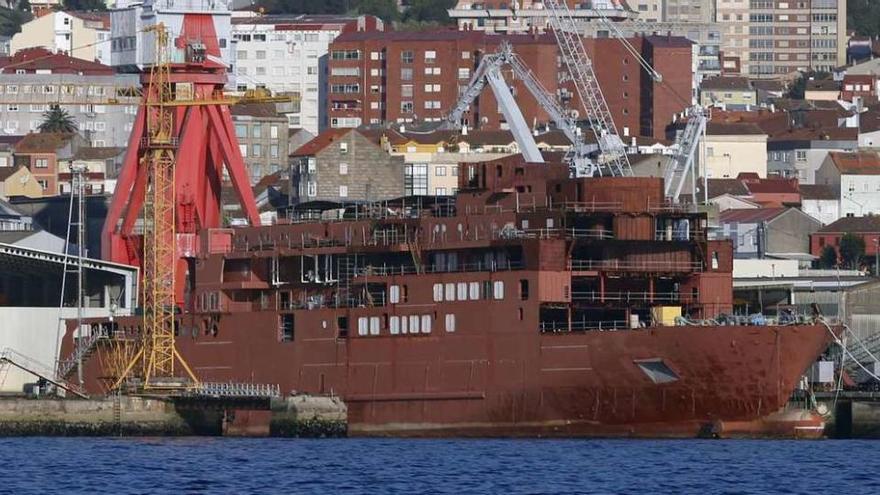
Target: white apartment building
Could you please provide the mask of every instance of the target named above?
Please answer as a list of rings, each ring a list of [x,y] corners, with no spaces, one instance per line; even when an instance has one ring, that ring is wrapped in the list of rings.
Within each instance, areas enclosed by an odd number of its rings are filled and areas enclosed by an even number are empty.
[[[10,39],[10,53],[13,54],[25,48],[42,47],[54,52],[64,52],[76,58],[91,61],[97,61],[106,65],[110,64],[110,17],[108,13],[94,12],[74,12],[54,11],[25,23],[21,26],[21,30]]]
[[[803,70],[811,69],[828,72],[846,63],[846,0],[717,0],[716,19],[722,28],[725,71],[742,73],[751,77],[777,77]]]
[[[546,9],[542,0],[458,0],[457,4],[447,11],[450,18],[454,20],[460,30],[473,30],[506,33],[525,32],[535,29],[542,31],[549,26],[550,12]],[[595,21],[602,17],[617,19],[629,18],[635,16],[628,5],[622,0],[567,0],[571,15],[577,21]]]
[[[291,15],[265,16],[235,17],[232,21],[232,37],[234,41],[235,63],[232,75],[235,89],[241,91],[257,88],[265,88],[276,94],[300,96],[300,105],[292,105],[287,115],[290,128],[302,128],[316,135],[328,126],[327,77],[328,46],[345,29],[384,29],[380,20],[371,17]]]

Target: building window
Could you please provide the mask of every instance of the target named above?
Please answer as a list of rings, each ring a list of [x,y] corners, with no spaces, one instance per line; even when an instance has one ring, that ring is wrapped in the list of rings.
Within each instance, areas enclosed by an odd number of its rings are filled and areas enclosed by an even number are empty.
[[[236,137],[241,139],[242,138],[247,138],[247,125],[245,124],[235,124]]]
[[[428,164],[420,163],[422,164],[405,164],[404,190],[405,195],[428,195]]]
[[[307,183],[307,194],[309,197],[313,197],[317,196],[317,186],[316,182],[312,181],[311,181]]]
[[[458,71],[458,78],[461,79],[469,79],[470,77],[470,69],[468,68],[459,68]]]
[[[48,158],[37,158],[35,161],[35,168],[48,168]]]
[[[265,59],[266,57],[266,51],[264,50],[257,50],[256,53],[256,59],[260,60],[261,59]]]
[[[279,146],[275,144],[271,144],[273,145],[270,145],[270,154],[271,158],[278,158],[279,156]]]
[[[413,78],[413,70],[410,68],[402,68],[400,73],[402,73],[400,77],[402,81],[411,81]]]
[[[262,125],[258,123],[253,126],[252,131],[252,137],[257,139],[262,138]]]
[[[339,175],[348,175],[348,164],[344,162],[340,162],[342,163],[339,163]]]
[[[42,190],[45,191],[48,189],[48,181],[43,179],[37,180],[37,181]]]
[[[411,114],[413,111],[413,102],[411,101],[403,101],[402,100],[400,109],[401,113],[407,114]]]
[[[431,64],[436,62],[436,51],[430,50],[428,50],[424,52],[424,59],[425,63],[431,63]]]
[[[339,197],[344,198],[348,197],[348,186],[344,185],[340,185],[339,188]]]
[[[448,193],[445,191],[447,191],[445,187],[436,187],[435,190],[435,196],[444,196]]]
[[[278,135],[279,135],[278,131],[279,129],[277,125],[271,125],[270,128],[270,138],[273,139],[278,139]]]
[[[252,156],[255,157],[262,157],[262,153],[261,144],[252,144]]]
[[[412,64],[414,60],[414,58],[413,51],[409,50],[406,50],[401,52],[401,63],[406,64]]]
[[[446,167],[444,166],[439,166],[435,167],[435,176],[446,176]]]

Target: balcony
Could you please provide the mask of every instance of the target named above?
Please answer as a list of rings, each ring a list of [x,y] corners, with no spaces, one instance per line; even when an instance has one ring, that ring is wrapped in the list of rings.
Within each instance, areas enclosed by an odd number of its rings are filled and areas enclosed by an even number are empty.
[[[638,291],[573,291],[571,295],[573,301],[600,302],[644,302],[673,304],[690,303],[696,301],[697,296],[691,294],[683,295],[678,292],[660,292]]]

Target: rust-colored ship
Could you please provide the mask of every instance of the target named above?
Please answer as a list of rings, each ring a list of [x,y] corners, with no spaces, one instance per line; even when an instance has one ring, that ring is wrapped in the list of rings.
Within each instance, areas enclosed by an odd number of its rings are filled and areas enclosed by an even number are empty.
[[[386,435],[480,435],[693,436],[706,433],[730,436],[794,436],[821,432],[821,420],[809,413],[783,410],[801,376],[832,338],[825,324],[745,325],[702,323],[732,311],[732,245],[706,239],[707,217],[664,201],[662,180],[645,178],[569,179],[566,166],[528,164],[512,156],[496,162],[461,165],[456,199],[406,199],[335,210],[336,220],[322,219],[304,205],[287,221],[271,226],[202,231],[198,253],[192,260],[186,300],[178,325],[177,347],[201,380],[280,384],[281,391],[337,395],[347,402],[351,434]],[[87,387],[98,392],[108,386],[101,359],[86,361]],[[141,319],[132,317],[114,321],[113,335],[138,335]],[[68,333],[63,353],[74,348]]]

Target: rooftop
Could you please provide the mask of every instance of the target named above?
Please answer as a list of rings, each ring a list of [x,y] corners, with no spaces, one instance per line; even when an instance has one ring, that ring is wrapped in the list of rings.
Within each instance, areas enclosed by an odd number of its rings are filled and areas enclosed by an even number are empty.
[[[719,220],[722,223],[752,223],[770,221],[792,208],[748,208],[746,209],[732,209],[721,212]]]
[[[114,75],[116,71],[111,67],[98,63],[77,58],[61,53],[55,53],[40,47],[22,49],[10,57],[0,57],[0,72],[7,73],[14,73],[18,71],[24,71],[28,73],[34,73],[38,71],[55,74],[104,75]]]
[[[746,181],[745,185],[752,194],[799,194],[799,192],[797,180],[777,178],[769,178],[765,179],[760,179],[756,181]]]
[[[829,156],[841,174],[854,175],[875,175],[880,174],[880,154],[875,151],[858,151],[856,152],[830,152]]]
[[[757,125],[752,123],[721,123],[709,122],[707,126],[707,135],[763,135],[767,134]]]
[[[126,148],[120,147],[97,147],[85,146],[77,149],[73,157],[74,160],[105,160],[115,158],[126,152]]]
[[[340,139],[347,134],[356,130],[348,128],[331,128],[322,132],[311,140],[292,152],[290,156],[309,156],[314,155],[324,149],[332,143]]]
[[[801,184],[799,187],[802,199],[807,200],[836,200],[838,199],[836,190],[830,186],[819,184],[813,185]]]
[[[748,79],[744,77],[732,77],[718,76],[703,81],[700,86],[701,89],[716,90],[729,90],[748,91],[753,89],[753,87]]]
[[[286,120],[286,118],[278,114],[275,103],[240,103],[230,107],[230,111],[233,116],[247,116],[261,118],[278,118]]]
[[[808,80],[806,83],[806,91],[831,91],[835,92],[840,91],[840,83],[831,79],[823,79],[821,80]]]
[[[821,228],[818,232],[821,233],[869,233],[880,232],[880,216],[874,214],[873,216],[851,217],[843,217],[832,223]]]
[[[53,153],[63,146],[76,135],[72,133],[30,133],[22,138],[15,147],[15,152],[24,154],[33,153]]]

